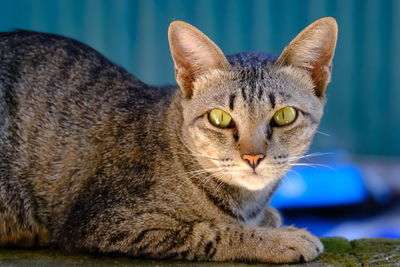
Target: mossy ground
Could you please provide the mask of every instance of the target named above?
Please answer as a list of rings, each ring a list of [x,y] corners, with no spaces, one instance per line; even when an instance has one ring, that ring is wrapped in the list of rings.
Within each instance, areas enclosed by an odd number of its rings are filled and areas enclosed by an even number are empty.
[[[351,241],[341,238],[322,238],[325,248],[325,253],[315,261],[311,263],[306,264],[284,265],[287,266],[305,266],[309,267],[320,266],[400,266],[400,239],[362,239]],[[226,263],[199,263],[168,261],[162,261],[140,260],[124,258],[115,258],[100,256],[69,254],[60,251],[52,250],[22,250],[0,249],[0,266],[55,266],[59,267],[64,266],[169,266],[181,266],[247,266],[246,264]]]
[[[400,239],[361,239],[350,241],[343,238],[323,238],[322,241],[325,247],[325,253],[319,258],[318,262],[328,263],[337,266],[400,266]]]

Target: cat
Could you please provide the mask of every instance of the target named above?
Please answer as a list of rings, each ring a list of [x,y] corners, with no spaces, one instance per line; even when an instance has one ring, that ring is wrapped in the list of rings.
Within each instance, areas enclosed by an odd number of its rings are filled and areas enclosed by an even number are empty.
[[[208,37],[186,22],[172,21],[168,35],[178,86],[155,87],[143,83],[84,44],[62,36],[20,30],[0,33],[0,247],[53,247],[66,250],[157,259],[178,259],[198,261],[232,261],[284,263],[314,260],[324,250],[320,240],[305,230],[292,227],[281,227],[280,214],[267,204],[279,182],[291,165],[305,153],[319,124],[326,98],[325,91],[331,76],[331,64],[337,40],[337,25],[334,18],[327,17],[316,21],[306,28],[276,57],[261,53],[242,53],[226,57]]]

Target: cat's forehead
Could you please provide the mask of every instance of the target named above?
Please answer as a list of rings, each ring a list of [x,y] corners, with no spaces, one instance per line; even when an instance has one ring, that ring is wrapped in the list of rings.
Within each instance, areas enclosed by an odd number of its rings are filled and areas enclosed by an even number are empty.
[[[239,64],[233,65],[231,69],[223,71],[219,70],[212,70],[206,75],[198,80],[195,85],[202,98],[206,98],[208,104],[223,106],[228,106],[232,112],[237,108],[245,111],[250,110],[254,111],[258,108],[267,109],[273,109],[282,105],[310,105],[310,97],[313,97],[312,90],[313,85],[308,75],[300,70],[290,67],[277,65],[272,62],[264,62],[263,64],[243,65]]]

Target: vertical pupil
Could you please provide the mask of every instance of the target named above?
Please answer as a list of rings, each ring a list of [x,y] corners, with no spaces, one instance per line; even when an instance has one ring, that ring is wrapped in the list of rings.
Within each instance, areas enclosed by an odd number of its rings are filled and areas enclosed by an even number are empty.
[[[231,118],[229,114],[224,112],[224,111],[217,109],[213,109],[209,114],[209,118],[211,122],[213,125],[222,128],[227,128],[231,120]]]
[[[287,125],[294,121],[296,117],[296,111],[294,108],[290,107],[285,107],[276,112],[274,116],[274,119],[277,124],[283,126],[283,125]]]

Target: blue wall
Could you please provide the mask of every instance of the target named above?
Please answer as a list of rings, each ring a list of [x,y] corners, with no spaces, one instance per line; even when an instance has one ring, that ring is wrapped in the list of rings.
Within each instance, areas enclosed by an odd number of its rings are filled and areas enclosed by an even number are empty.
[[[378,0],[281,0],[272,1],[256,0],[170,0],[144,0],[140,1],[118,0],[10,0],[0,2],[0,30],[5,31],[20,28],[61,34],[78,39],[92,46],[146,82],[159,85],[169,83],[174,83],[172,63],[169,53],[167,34],[168,24],[173,20],[184,20],[198,27],[216,42],[226,54],[242,51],[262,51],[278,54],[289,41],[302,29],[316,19],[326,16],[334,16],[339,22],[339,38],[333,72],[333,81],[328,90],[329,101],[320,131],[330,135],[317,134],[314,146],[314,150],[343,149],[355,154],[384,155],[400,156],[400,1]]]

